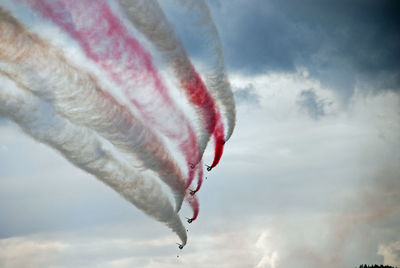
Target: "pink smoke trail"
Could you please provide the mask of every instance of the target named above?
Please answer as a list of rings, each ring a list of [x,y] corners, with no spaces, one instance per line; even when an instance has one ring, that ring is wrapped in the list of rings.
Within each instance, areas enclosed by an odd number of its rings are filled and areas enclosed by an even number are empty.
[[[186,158],[188,169],[188,180],[193,180],[194,170],[189,166],[197,162],[200,157],[199,147],[195,133],[186,116],[178,109],[168,93],[167,89],[154,66],[150,55],[129,32],[119,19],[113,13],[105,0],[84,1],[72,0],[28,0],[31,5],[45,17],[50,19],[67,32],[79,42],[88,57],[98,64],[103,71],[116,83],[123,88],[125,94],[129,100],[139,111],[148,124],[155,126],[167,136],[179,144],[179,148]]]
[[[195,193],[200,190],[202,184],[203,170],[202,165],[202,161],[195,167],[195,171],[197,179],[197,185],[194,191],[194,193]],[[194,181],[192,180],[188,180],[186,184],[186,189],[188,189],[192,183]]]
[[[122,105],[101,87],[91,74],[73,65],[63,56],[62,51],[50,45],[36,35],[31,33],[13,18],[5,15],[0,24],[0,69],[15,80],[25,89],[29,90],[42,99],[52,104],[55,110],[72,122],[93,129],[119,149],[130,154],[139,159],[144,167],[155,171],[159,176],[173,191],[176,203],[176,210],[179,210],[185,194],[185,184],[180,170],[160,139],[156,134],[133,115],[127,107]]]
[[[187,195],[186,196],[186,200],[189,204],[193,212],[193,215],[191,219],[189,219],[190,221],[189,223],[196,220],[198,216],[199,212],[199,203],[197,197],[195,195],[191,195],[189,194]]]
[[[203,179],[203,170],[202,168],[198,170],[197,177],[198,178],[197,181],[197,186],[194,191],[194,192],[198,192],[200,189],[202,185]]]
[[[186,201],[190,206],[193,212],[193,214],[192,218],[188,219],[188,222],[191,223],[191,222],[196,220],[198,216],[199,212],[199,203],[197,197],[194,195],[200,190],[203,180],[203,172],[202,163],[201,161],[197,167],[196,166],[197,181],[197,185],[195,189],[193,190],[186,191],[186,193],[185,197]],[[187,189],[190,185],[190,183],[187,183]]]

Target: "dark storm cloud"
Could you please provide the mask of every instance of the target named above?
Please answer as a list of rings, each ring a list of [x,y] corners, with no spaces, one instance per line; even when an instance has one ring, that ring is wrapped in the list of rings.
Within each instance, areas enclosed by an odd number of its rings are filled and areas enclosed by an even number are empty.
[[[307,90],[302,90],[298,97],[297,104],[300,108],[303,111],[307,113],[310,117],[314,119],[318,119],[323,116],[325,115],[325,103],[321,100],[319,100],[315,92],[311,89]]]
[[[356,81],[364,81],[374,87],[379,87],[387,89],[398,89],[400,84],[400,43],[399,24],[400,1],[367,1],[363,0],[349,1],[323,1],[317,0],[295,1],[277,1],[251,0],[247,1],[222,2],[214,8],[215,14],[221,15],[218,22],[220,26],[227,52],[227,61],[230,67],[251,72],[278,71],[293,71],[297,67],[306,67],[312,75],[320,79],[326,84],[340,90],[344,96],[351,96]]]
[[[234,89],[234,95],[236,103],[239,104],[245,103],[254,104],[258,106],[260,103],[260,97],[256,92],[253,85],[251,84],[250,84],[246,86],[246,87]]]
[[[210,5],[224,45],[226,60],[229,69],[252,74],[264,73],[269,71],[292,72],[299,68],[307,68],[311,75],[319,79],[323,84],[339,91],[341,96],[346,99],[353,94],[355,85],[361,83],[363,87],[372,90],[384,89],[399,90],[400,86],[400,36],[399,32],[400,18],[400,1],[394,0],[356,0],[350,1],[344,0],[330,1],[312,0],[299,1],[285,0],[253,0],[243,1],[235,0],[231,1],[209,0]],[[207,45],[202,43],[201,36],[193,29],[192,25],[179,23],[179,12],[172,12],[170,18],[174,21],[189,53],[200,60],[205,58],[201,51]]]

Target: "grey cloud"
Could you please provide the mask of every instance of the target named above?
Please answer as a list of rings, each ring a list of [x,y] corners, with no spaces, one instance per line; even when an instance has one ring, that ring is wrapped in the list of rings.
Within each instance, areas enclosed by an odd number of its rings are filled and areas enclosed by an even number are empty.
[[[375,1],[371,0],[340,1],[322,1],[316,0],[296,1],[284,0],[286,1],[268,0],[231,1],[209,0],[210,5],[224,44],[226,60],[229,69],[250,74],[272,71],[277,72],[293,72],[298,68],[307,68],[312,76],[320,80],[325,85],[335,89],[345,101],[353,95],[355,86],[361,83],[368,91],[387,90],[400,90],[400,37],[398,33],[400,2],[392,0]],[[199,38],[199,34],[193,29],[193,25],[179,23],[180,14],[176,10],[168,16],[173,20],[190,54],[199,60],[204,61],[206,44]]]
[[[237,104],[245,103],[254,104],[258,106],[260,103],[260,97],[256,92],[254,86],[251,84],[250,84],[245,87],[241,88],[236,88],[238,89],[234,90],[234,94],[235,100]]]
[[[303,111],[307,113],[310,117],[314,119],[318,119],[323,116],[325,115],[325,103],[317,97],[316,93],[311,89],[307,89],[309,90],[302,90],[298,97],[297,104],[300,108]]]

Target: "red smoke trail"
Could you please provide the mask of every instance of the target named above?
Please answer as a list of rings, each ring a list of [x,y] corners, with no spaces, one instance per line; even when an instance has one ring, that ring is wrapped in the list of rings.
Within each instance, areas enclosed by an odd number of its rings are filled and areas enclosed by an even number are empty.
[[[191,103],[197,106],[203,111],[204,111],[203,116],[205,119],[206,125],[206,129],[211,135],[214,131],[216,123],[215,106],[215,102],[207,90],[202,80],[197,72],[192,68],[187,76],[184,80],[183,78],[180,82],[183,87],[187,92],[189,99]]]
[[[219,111],[217,111],[217,118],[218,118],[214,134],[215,151],[214,160],[210,168],[214,168],[219,162],[221,158],[223,151],[225,142],[224,125],[221,119],[221,116]]]
[[[192,70],[189,73],[186,79],[180,81],[183,87],[187,92],[189,96],[189,101],[200,108],[203,112],[202,115],[206,124],[206,128],[208,132],[214,136],[215,146],[215,151],[214,158],[213,162],[211,166],[213,168],[218,164],[221,158],[225,141],[224,126],[221,117],[219,109],[216,104],[215,101],[210,94],[207,89],[199,75],[192,66]]]
[[[213,66],[210,72],[206,76],[206,85],[212,94],[222,106],[223,114],[227,120],[227,132],[225,141],[229,140],[235,127],[236,115],[235,103],[233,93],[225,71],[224,58],[221,39],[207,3],[205,0],[180,0],[181,4],[185,6],[190,10],[196,10],[195,23],[192,23],[198,27],[200,34],[200,38],[204,40],[208,47],[208,53],[207,57],[209,61],[211,61]]]
[[[197,139],[193,129],[184,114],[176,107],[152,62],[151,56],[129,32],[119,19],[114,15],[106,2],[102,0],[85,1],[69,0],[28,0],[33,7],[45,17],[49,18],[78,41],[83,48],[87,56],[97,63],[111,78],[115,82],[121,86],[132,104],[136,106],[148,123],[155,125],[166,135],[179,143],[179,147],[185,156],[189,169],[188,180],[192,180],[195,172],[190,169],[190,164],[197,163],[200,155]],[[142,96],[144,88],[147,96]],[[173,124],[167,123],[175,119]],[[151,95],[151,100],[145,97]]]
[[[200,151],[202,156],[210,137],[214,132],[218,120],[217,115],[218,109],[213,98],[210,94],[201,78],[191,63],[183,46],[161,8],[156,0],[138,0],[134,1],[128,0],[119,0],[122,10],[133,24],[162,54],[175,73],[182,88],[189,102],[199,111],[202,128],[201,134],[199,136]],[[217,157],[214,163],[218,163],[222,150],[218,149]],[[217,85],[213,83],[211,89],[219,87],[221,83]],[[218,135],[218,140],[222,139],[221,135]],[[223,142],[218,141],[219,144]]]

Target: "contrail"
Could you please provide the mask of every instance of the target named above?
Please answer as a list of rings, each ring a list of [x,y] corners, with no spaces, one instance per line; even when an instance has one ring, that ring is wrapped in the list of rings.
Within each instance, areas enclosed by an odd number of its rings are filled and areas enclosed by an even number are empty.
[[[119,18],[114,15],[107,2],[103,0],[82,1],[78,0],[28,0],[33,8],[40,12],[43,17],[50,19],[61,28],[69,33],[71,37],[78,41],[88,57],[98,64],[108,77],[122,88],[129,100],[138,110],[146,123],[159,130],[169,138],[177,143],[186,160],[188,167],[189,177],[191,181],[194,172],[189,165],[199,162],[200,156],[199,146],[195,132],[187,118],[171,98],[166,87],[152,62],[152,57],[127,29]]]
[[[180,170],[160,139],[147,127],[139,120],[134,117],[127,107],[121,105],[109,94],[103,90],[93,77],[84,71],[70,64],[63,56],[60,50],[51,46],[37,36],[27,31],[12,17],[0,9],[0,70],[10,75],[16,81],[44,100],[48,101],[55,107],[56,111],[75,123],[93,129],[120,149],[133,155],[141,161],[144,167],[155,171],[159,176],[173,191],[176,203],[176,211],[180,209],[185,194],[185,183]]]
[[[212,167],[215,167],[218,163],[223,151],[223,145],[225,141],[223,123],[219,113],[219,109],[213,98],[209,93],[205,85],[189,59],[185,50],[180,40],[175,33],[174,29],[167,19],[157,1],[153,0],[139,0],[135,1],[125,0],[120,0],[122,9],[133,24],[162,54],[171,66],[175,74],[178,78],[181,86],[185,93],[189,101],[198,111],[201,116],[202,129],[204,129],[201,134],[200,141],[200,147],[201,153],[203,153],[209,140],[210,135],[214,135],[215,145],[216,143],[215,155]],[[218,96],[222,96],[221,92]]]
[[[0,93],[0,115],[8,118],[18,124],[23,131],[35,139],[55,149],[73,164],[92,175],[112,188],[137,207],[148,215],[165,224],[175,232],[181,240],[184,246],[187,241],[187,235],[182,223],[166,195],[162,191],[160,186],[152,177],[145,177],[137,173],[129,164],[119,161],[112,152],[104,148],[95,134],[90,130],[73,124],[55,112],[51,104],[41,100],[28,91],[22,90],[0,73],[1,88]]]
[[[209,58],[213,59],[213,65],[212,72],[207,73],[206,78],[206,83],[208,88],[219,102],[221,103],[224,108],[224,114],[227,120],[227,128],[226,141],[230,139],[235,128],[236,116],[236,111],[233,93],[225,70],[224,58],[221,39],[207,3],[203,0],[175,0],[198,12],[200,16],[199,20],[196,24],[204,33],[204,35],[210,37],[206,41],[209,54]]]

